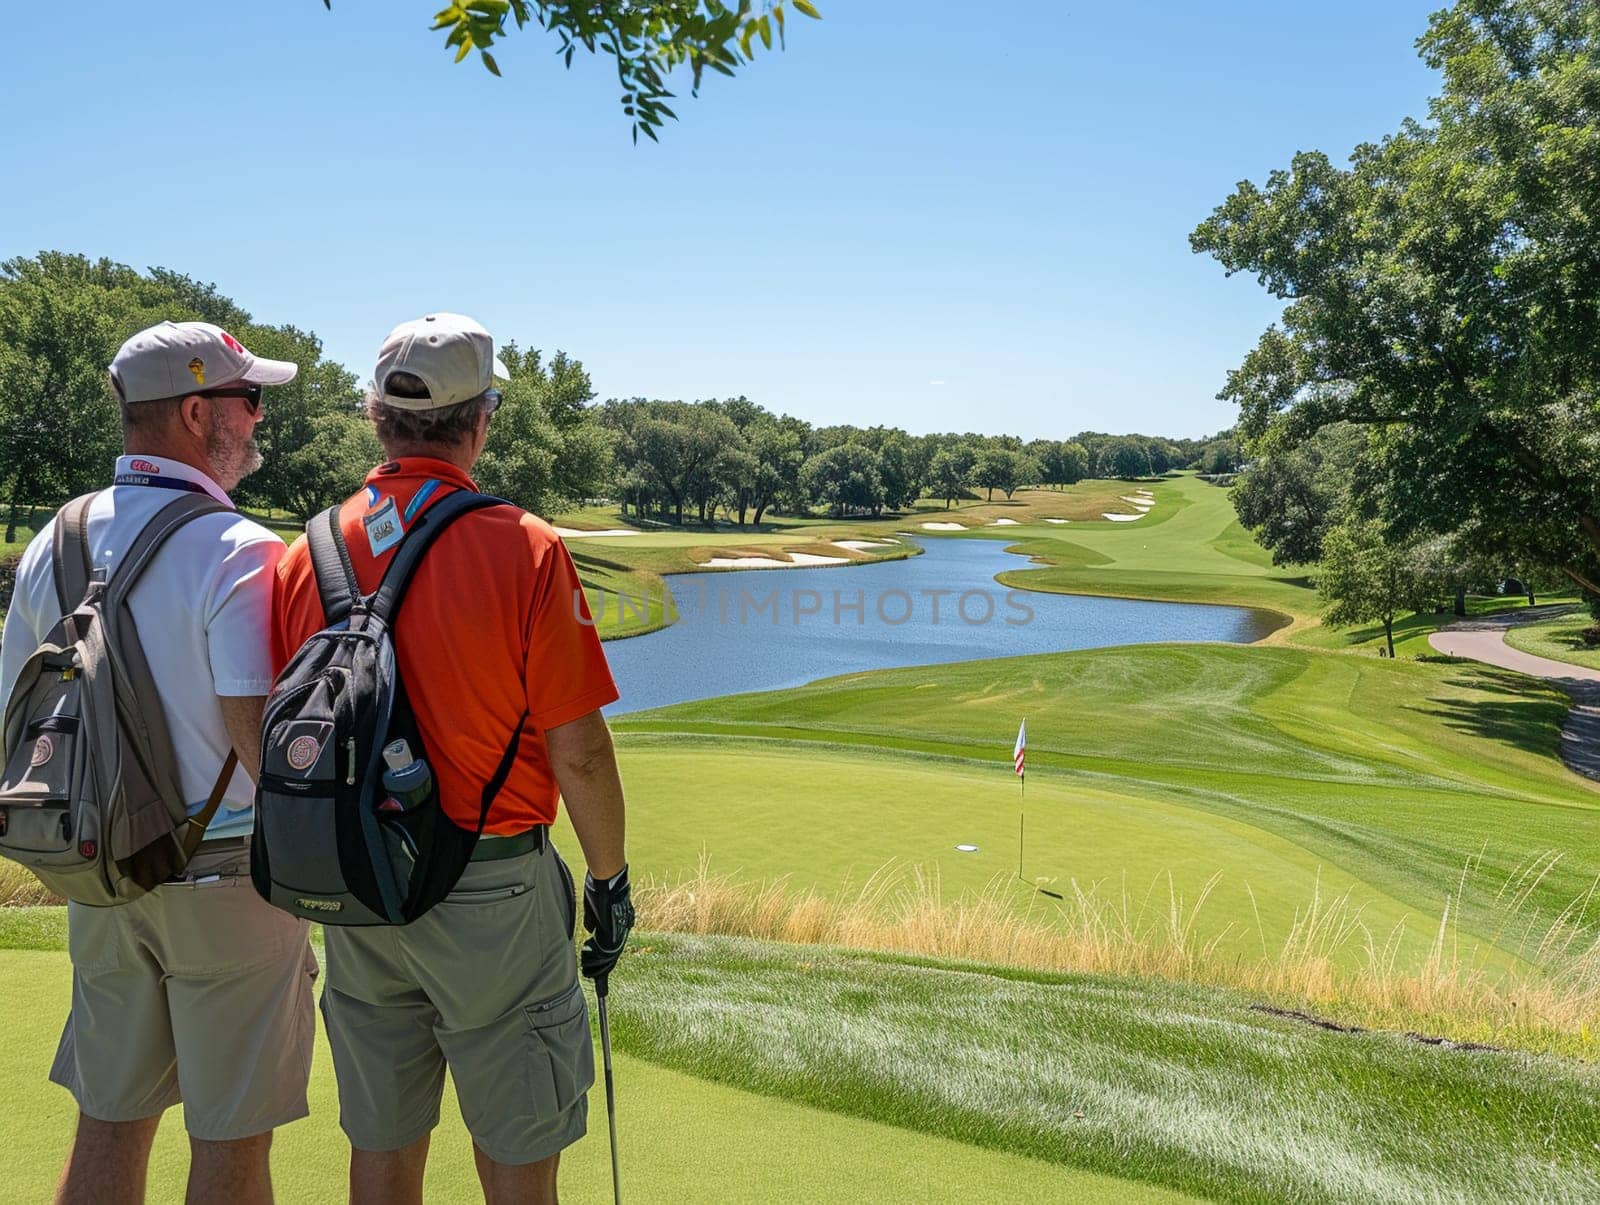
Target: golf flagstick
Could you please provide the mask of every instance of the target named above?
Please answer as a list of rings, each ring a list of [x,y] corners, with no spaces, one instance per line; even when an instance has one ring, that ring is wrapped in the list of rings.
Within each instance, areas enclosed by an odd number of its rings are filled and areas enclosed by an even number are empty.
[[[1019,731],[1013,752],[1014,766],[1015,772],[1021,781],[1021,802],[1019,806],[1019,858],[1017,874],[1019,881],[1026,881],[1023,877],[1024,851],[1025,787],[1025,757],[1026,741],[1025,719],[1019,724]]]
[[[620,1179],[618,1159],[614,1097],[613,1068],[607,1009],[608,983],[609,972],[596,977],[596,991],[598,1003],[609,1132],[614,1195],[614,1205],[621,1205]]]

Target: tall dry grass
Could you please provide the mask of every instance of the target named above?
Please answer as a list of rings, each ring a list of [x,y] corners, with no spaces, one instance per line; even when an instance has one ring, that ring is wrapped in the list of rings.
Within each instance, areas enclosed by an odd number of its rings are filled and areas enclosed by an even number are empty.
[[[29,871],[16,863],[0,859],[0,908],[54,904],[60,904],[64,901],[52,893]]]
[[[1278,1006],[1311,1010],[1344,1024],[1592,1058],[1600,1031],[1600,937],[1590,915],[1593,890],[1529,938],[1530,955],[1511,970],[1485,966],[1477,939],[1464,939],[1455,922],[1468,872],[1446,902],[1425,958],[1402,957],[1402,927],[1380,937],[1367,925],[1348,891],[1328,898],[1317,881],[1281,942],[1269,943],[1258,915],[1259,957],[1224,950],[1236,927],[1230,924],[1202,939],[1201,917],[1221,876],[1214,876],[1193,899],[1186,899],[1167,875],[1164,888],[1135,897],[1124,884],[1114,891],[1073,882],[1057,903],[1012,880],[997,877],[982,890],[946,899],[937,876],[917,867],[885,866],[854,893],[836,896],[791,889],[787,878],[751,884],[713,871],[704,855],[696,873],[679,880],[648,880],[637,893],[641,928],[655,931],[728,935],[995,964],[1032,970],[1142,976],[1241,990]],[[1536,923],[1525,906],[1530,892],[1556,863],[1552,855],[1518,871],[1502,893],[1506,933]]]

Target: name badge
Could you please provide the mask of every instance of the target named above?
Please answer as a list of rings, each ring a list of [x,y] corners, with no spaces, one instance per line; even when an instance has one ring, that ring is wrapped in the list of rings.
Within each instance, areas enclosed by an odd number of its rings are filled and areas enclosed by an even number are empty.
[[[377,510],[362,519],[373,557],[377,558],[398,544],[405,534],[393,496],[388,496]]]

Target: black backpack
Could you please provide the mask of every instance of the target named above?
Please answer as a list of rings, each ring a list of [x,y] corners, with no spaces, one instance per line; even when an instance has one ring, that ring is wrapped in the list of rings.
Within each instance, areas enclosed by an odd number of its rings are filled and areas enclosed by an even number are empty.
[[[265,706],[251,861],[253,885],[266,901],[297,916],[335,925],[408,924],[451,892],[469,861],[493,801],[513,766],[527,714],[521,716],[492,779],[483,788],[476,829],[463,829],[440,806],[437,779],[402,805],[384,783],[385,747],[403,739],[413,759],[426,764],[427,752],[398,669],[393,630],[407,585],[430,545],[454,520],[470,511],[509,502],[461,489],[436,502],[412,523],[372,596],[362,596],[339,525],[339,507],[330,508],[307,523],[307,540],[327,626],[304,643],[278,677]]]

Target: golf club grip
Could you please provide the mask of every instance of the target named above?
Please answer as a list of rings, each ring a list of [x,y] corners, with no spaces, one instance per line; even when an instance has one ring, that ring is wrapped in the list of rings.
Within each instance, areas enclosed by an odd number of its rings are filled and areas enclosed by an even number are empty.
[[[602,999],[606,998],[608,992],[609,970],[596,976],[594,981],[597,998]]]

